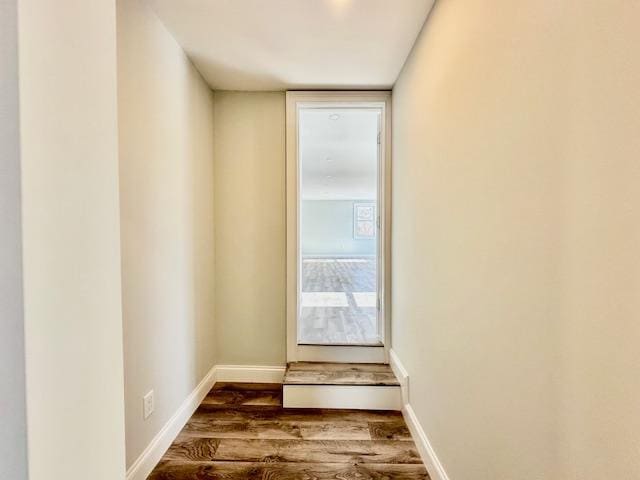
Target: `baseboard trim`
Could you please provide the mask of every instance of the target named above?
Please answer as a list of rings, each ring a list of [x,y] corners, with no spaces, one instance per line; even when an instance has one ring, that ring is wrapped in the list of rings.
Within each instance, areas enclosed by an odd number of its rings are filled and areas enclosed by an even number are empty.
[[[403,404],[402,410],[403,416],[415,442],[419,453],[428,471],[431,480],[450,480],[416,415],[410,403],[409,376],[407,371],[401,362],[396,352],[392,348],[390,351],[390,365],[401,385]]]
[[[216,382],[282,383],[283,378],[286,367],[279,366],[218,365],[213,367],[154,438],[143,452],[127,471],[125,480],[145,480],[155,467],[204,398]],[[409,389],[409,376],[406,371],[395,351],[390,350],[390,364],[401,385],[402,405],[402,413],[432,480],[449,480],[445,471],[416,416],[410,404]]]
[[[195,389],[185,400],[179,408],[153,439],[143,452],[127,471],[126,476],[126,480],[145,480],[149,475],[158,463],[189,419],[193,414],[216,381],[216,372],[217,368],[215,365],[205,376]]]
[[[402,397],[402,405],[405,405],[409,403],[409,377],[408,373],[400,361],[400,360],[396,353],[392,348],[389,351],[390,366],[393,372],[398,380],[400,384]]]
[[[286,367],[284,366],[258,366],[236,365],[218,365],[216,368],[216,381],[221,382],[236,382],[259,383],[282,383]]]
[[[407,404],[403,407],[402,412],[408,427],[413,437],[421,457],[429,473],[431,480],[449,480],[445,470],[437,456],[414,412],[411,405]]]

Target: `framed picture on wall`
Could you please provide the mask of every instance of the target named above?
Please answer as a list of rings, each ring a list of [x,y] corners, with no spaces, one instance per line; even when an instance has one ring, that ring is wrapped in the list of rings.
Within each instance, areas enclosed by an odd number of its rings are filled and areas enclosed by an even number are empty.
[[[355,220],[353,222],[354,226],[354,239],[374,239],[376,234],[376,207],[375,203],[369,203],[354,203],[353,215]]]

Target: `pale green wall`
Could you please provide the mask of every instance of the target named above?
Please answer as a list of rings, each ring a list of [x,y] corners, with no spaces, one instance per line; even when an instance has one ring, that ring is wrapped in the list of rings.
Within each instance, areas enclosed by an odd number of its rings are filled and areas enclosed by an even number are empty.
[[[25,389],[24,314],[23,310],[21,229],[20,168],[18,88],[17,0],[0,0],[0,160],[0,232],[0,315],[0,394],[0,403],[2,410],[2,427],[0,431],[0,478],[11,480],[27,480]]]
[[[215,364],[214,276],[213,117],[211,91],[179,46],[145,2],[138,0],[117,0],[121,226],[127,465],[133,463]],[[147,420],[141,414],[142,397],[153,388],[155,395],[155,412]]]
[[[351,200],[303,200],[301,204],[301,249],[303,255],[335,255],[339,256],[352,255],[376,255],[376,239],[355,239],[353,233],[354,228],[353,215],[354,203],[371,203],[375,201]]]
[[[216,92],[214,96],[215,238],[216,325],[218,364],[281,365],[285,363],[286,228],[285,217],[285,94],[280,92]]]

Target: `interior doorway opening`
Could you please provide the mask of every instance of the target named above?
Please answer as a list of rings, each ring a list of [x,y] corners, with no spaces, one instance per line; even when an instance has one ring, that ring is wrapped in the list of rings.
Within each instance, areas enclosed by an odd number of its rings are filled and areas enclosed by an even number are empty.
[[[381,345],[378,316],[378,180],[380,116],[382,108],[352,107],[337,107],[329,108],[315,105],[302,107],[298,112],[299,190],[300,255],[298,260],[300,271],[298,326],[298,344],[337,345]]]
[[[388,92],[289,92],[287,104],[288,238],[288,361],[385,361],[389,328],[386,309],[388,232],[386,226],[388,207],[386,202],[388,159],[386,136],[388,124]]]

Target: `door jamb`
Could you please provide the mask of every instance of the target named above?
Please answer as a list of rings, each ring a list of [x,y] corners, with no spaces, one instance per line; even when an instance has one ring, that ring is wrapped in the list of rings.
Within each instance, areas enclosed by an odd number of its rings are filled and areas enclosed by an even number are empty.
[[[287,362],[303,361],[329,361],[375,363],[388,363],[391,340],[390,282],[391,240],[391,91],[286,91],[286,253],[287,257],[286,276],[286,332]],[[383,347],[359,346],[298,346],[297,316],[298,312],[298,243],[299,239],[298,222],[298,200],[299,196],[298,173],[298,154],[297,115],[299,103],[376,104],[383,108],[380,142],[380,148],[383,153],[378,195],[383,199],[383,206],[378,213],[383,234],[378,236],[384,261],[378,265],[383,283],[380,293],[380,316],[384,323],[382,333]]]

